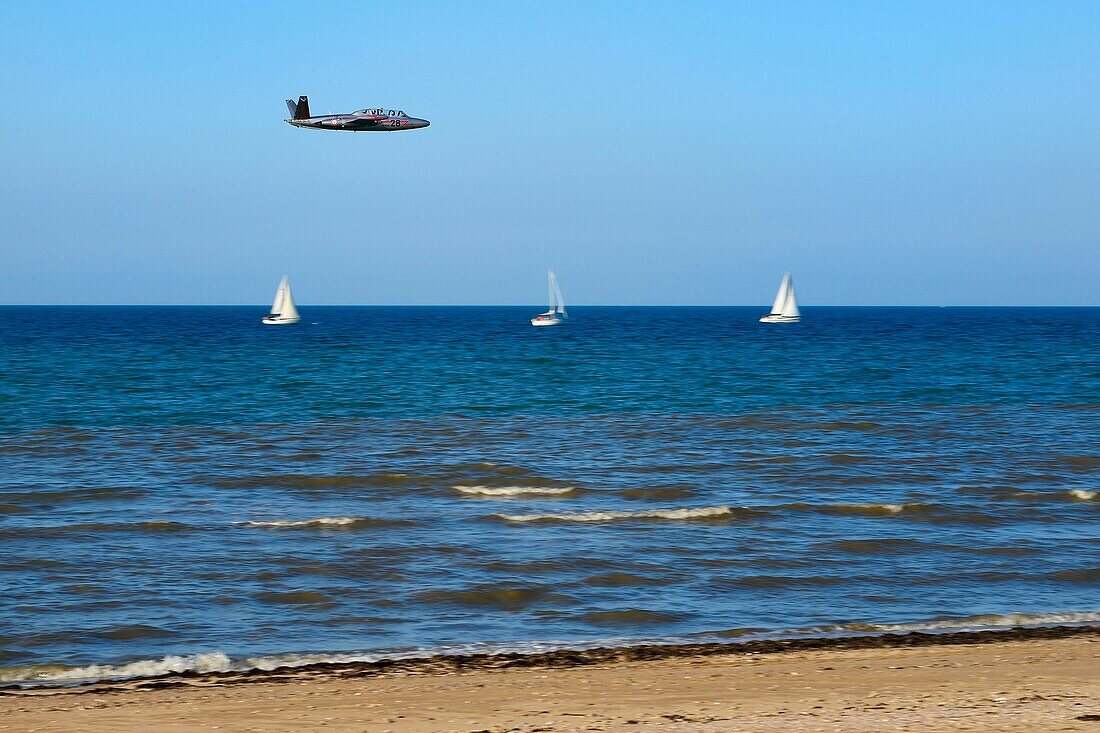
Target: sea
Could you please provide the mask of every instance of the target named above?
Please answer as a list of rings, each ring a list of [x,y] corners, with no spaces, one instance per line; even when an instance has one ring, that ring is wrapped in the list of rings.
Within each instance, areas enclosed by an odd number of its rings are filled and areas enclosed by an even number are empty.
[[[0,308],[0,684],[67,684],[85,680],[482,651],[536,651],[611,645],[1099,622],[1100,603],[1100,308],[804,308],[800,324],[760,325],[761,308],[576,307],[563,328],[531,328],[537,307],[301,307],[303,321],[292,327],[263,327],[259,307],[8,307]]]

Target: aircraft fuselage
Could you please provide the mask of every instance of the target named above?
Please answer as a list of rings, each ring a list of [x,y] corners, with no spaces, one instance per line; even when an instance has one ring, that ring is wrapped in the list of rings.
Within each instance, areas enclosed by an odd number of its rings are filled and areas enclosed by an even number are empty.
[[[345,115],[327,115],[296,119],[285,119],[287,123],[297,127],[327,130],[360,131],[393,131],[423,128],[429,126],[430,122],[425,119],[415,118],[385,110],[371,110],[369,114],[357,113]]]
[[[297,127],[325,130],[364,131],[394,131],[423,128],[429,126],[430,122],[425,119],[410,117],[402,110],[378,108],[368,108],[349,113],[314,116],[310,114],[308,97],[300,96],[297,102],[289,99],[285,101],[292,116],[284,121]]]

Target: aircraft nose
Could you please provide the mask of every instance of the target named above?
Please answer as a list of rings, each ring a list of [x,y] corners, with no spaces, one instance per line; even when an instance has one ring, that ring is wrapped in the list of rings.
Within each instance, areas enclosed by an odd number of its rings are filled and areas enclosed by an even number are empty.
[[[425,119],[421,119],[417,118],[415,121],[415,126],[418,128],[426,127],[430,125],[430,121]]]

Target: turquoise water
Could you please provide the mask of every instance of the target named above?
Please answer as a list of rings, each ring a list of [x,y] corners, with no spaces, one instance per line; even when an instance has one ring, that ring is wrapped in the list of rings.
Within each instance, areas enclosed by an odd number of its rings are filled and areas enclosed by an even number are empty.
[[[807,308],[801,325],[758,325],[759,308],[576,308],[563,329],[532,329],[527,321],[539,308],[306,308],[299,327],[261,327],[262,308],[4,307],[0,320],[0,680],[94,677],[188,668],[216,669],[301,660],[470,648],[524,648],[614,640],[745,636],[1100,620],[1100,308]]]

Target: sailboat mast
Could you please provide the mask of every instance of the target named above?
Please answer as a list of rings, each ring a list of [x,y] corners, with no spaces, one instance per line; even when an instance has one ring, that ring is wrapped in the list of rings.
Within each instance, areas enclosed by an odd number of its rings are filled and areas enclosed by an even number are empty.
[[[786,280],[787,285],[783,307],[781,313],[784,316],[797,318],[801,315],[797,303],[793,282],[793,277],[788,273]]]

